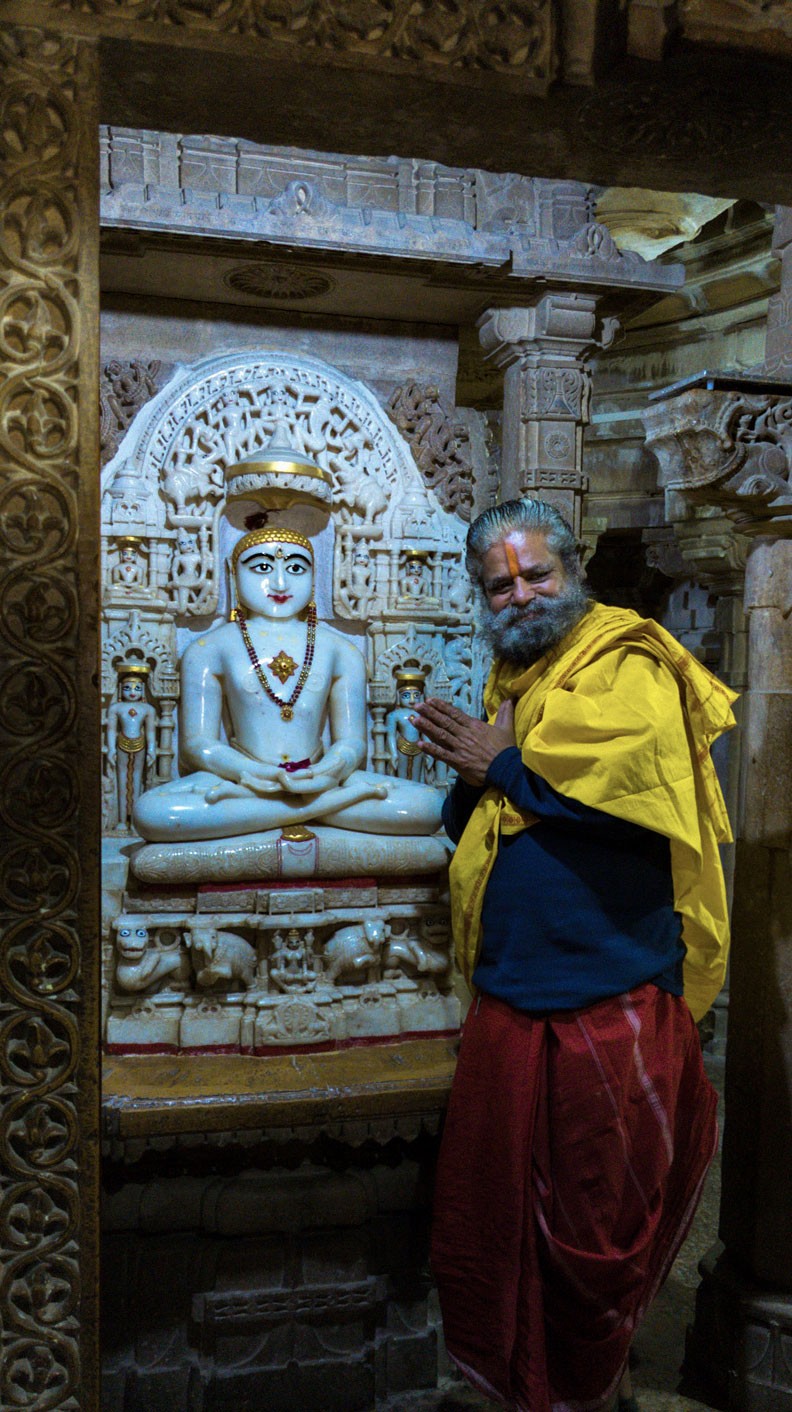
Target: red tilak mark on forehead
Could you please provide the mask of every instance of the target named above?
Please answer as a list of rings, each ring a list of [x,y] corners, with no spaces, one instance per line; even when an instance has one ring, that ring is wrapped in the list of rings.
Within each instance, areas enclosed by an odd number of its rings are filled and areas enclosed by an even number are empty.
[[[510,573],[513,578],[517,576],[519,571],[519,565],[517,555],[513,545],[509,542],[505,540],[504,545],[505,555]]]

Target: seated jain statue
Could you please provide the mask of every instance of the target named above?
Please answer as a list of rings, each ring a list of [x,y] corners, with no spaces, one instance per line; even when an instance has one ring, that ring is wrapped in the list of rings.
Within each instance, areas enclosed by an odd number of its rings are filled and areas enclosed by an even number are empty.
[[[237,600],[230,621],[198,638],[186,649],[181,664],[180,740],[182,760],[196,772],[147,792],[138,799],[133,822],[144,839],[156,841],[210,840],[311,822],[371,834],[432,835],[440,825],[440,794],[427,785],[362,770],[366,755],[366,668],[360,649],[336,630],[318,621],[313,600],[314,558],[310,539],[286,527],[265,527],[246,534],[235,546],[229,566]],[[223,718],[228,723],[228,741],[220,731]],[[330,744],[323,744],[328,723]]]

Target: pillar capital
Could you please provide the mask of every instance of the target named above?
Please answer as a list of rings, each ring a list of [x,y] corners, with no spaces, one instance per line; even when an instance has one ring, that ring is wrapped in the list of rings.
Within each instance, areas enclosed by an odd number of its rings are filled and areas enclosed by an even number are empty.
[[[590,349],[595,341],[597,294],[572,291],[549,291],[527,306],[488,309],[478,321],[479,337],[486,356],[494,361],[498,367],[506,368],[515,363],[536,364],[549,354],[574,359]]]
[[[479,336],[486,356],[504,371],[502,474],[501,492],[504,500],[529,495],[551,501],[581,534],[581,502],[586,483],[582,471],[582,432],[587,420],[590,389],[589,353],[613,340],[618,321],[607,319],[597,338],[597,293],[549,289],[527,306],[488,309],[478,322]]]

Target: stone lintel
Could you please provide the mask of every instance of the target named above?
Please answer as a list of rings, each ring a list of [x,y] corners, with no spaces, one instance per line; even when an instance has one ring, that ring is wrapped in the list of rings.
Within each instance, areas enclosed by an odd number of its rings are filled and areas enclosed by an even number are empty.
[[[511,289],[511,298],[530,296],[537,280],[629,291],[665,292],[682,284],[681,266],[659,264],[619,250],[605,226],[594,220],[592,188],[578,182],[556,181],[394,157],[376,158],[271,147],[229,137],[193,136],[110,127],[102,128],[101,220],[108,250],[133,255],[142,245],[188,237],[220,242],[265,242],[272,248],[385,258],[391,263],[476,267],[481,284]]]

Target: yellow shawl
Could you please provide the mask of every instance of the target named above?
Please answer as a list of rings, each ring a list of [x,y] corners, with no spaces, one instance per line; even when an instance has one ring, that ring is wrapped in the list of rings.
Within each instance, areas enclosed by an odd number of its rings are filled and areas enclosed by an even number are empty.
[[[514,699],[516,736],[525,764],[563,795],[669,837],[676,909],[682,918],[685,997],[696,1020],[705,1014],[724,982],[729,933],[728,914],[718,843],[732,839],[725,806],[709,751],[715,738],[735,724],[730,705],[736,697],[660,626],[629,611],[595,604],[560,644],[528,669],[496,660],[486,685],[484,701],[490,722],[504,699]],[[459,964],[469,986],[480,946],[482,902],[501,834],[516,833],[536,822],[492,787],[483,793],[460,840],[450,870],[452,916]]]

